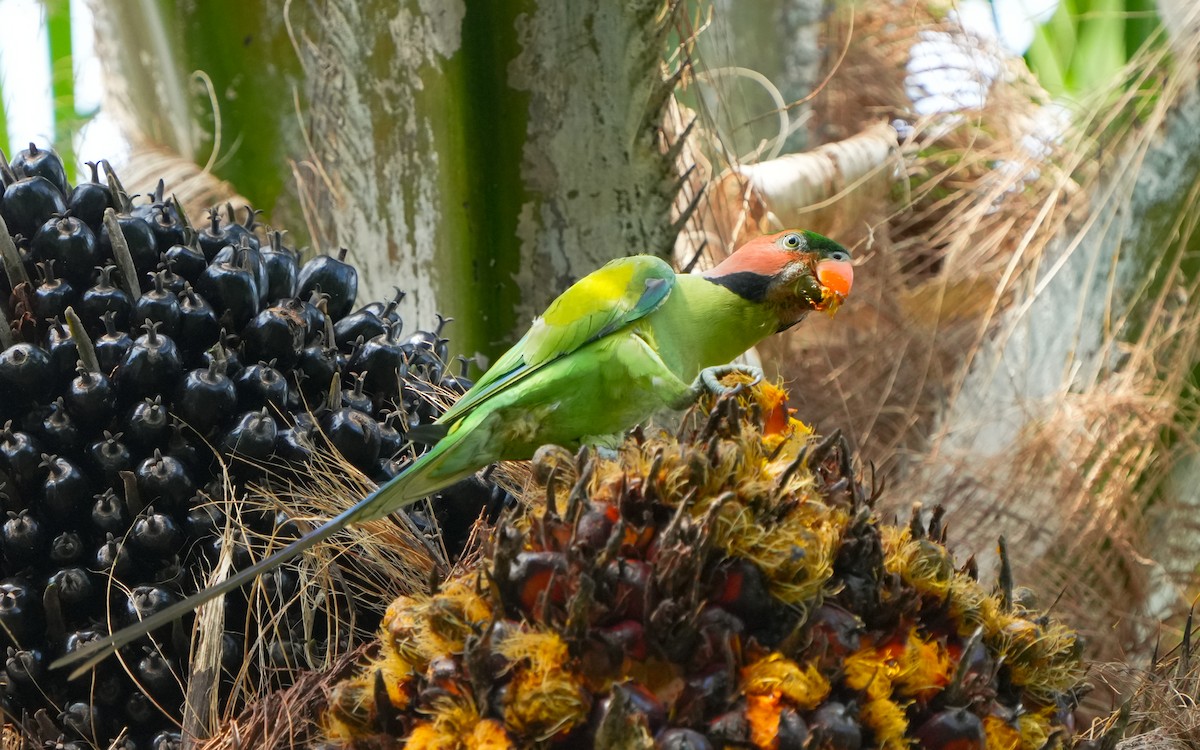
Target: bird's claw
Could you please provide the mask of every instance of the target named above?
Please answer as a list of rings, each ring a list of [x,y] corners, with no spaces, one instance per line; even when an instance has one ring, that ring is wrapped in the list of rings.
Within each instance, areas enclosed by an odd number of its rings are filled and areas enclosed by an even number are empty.
[[[760,367],[744,364],[728,364],[705,368],[698,374],[697,383],[692,386],[698,390],[702,387],[718,397],[740,392],[743,388],[752,387],[763,380],[763,372]],[[726,386],[720,380],[731,373],[740,373],[749,377],[750,383],[740,382],[733,386]]]

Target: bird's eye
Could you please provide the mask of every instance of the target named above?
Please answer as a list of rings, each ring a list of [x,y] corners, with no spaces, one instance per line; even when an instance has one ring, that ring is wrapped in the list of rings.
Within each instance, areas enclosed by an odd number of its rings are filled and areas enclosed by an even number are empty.
[[[830,253],[830,259],[837,261],[851,261],[850,255],[847,251],[843,250],[838,250]]]
[[[802,238],[797,233],[789,233],[783,237],[783,246],[789,249],[795,249],[800,247],[802,243]]]

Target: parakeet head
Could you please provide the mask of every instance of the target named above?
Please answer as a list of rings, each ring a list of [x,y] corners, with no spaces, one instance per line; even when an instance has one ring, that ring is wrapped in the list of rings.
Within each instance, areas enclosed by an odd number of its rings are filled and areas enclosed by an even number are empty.
[[[849,250],[828,238],[808,230],[787,230],[776,234],[759,237],[743,245],[721,263],[704,274],[709,279],[728,288],[748,300],[765,304],[774,308],[781,321],[780,331],[791,327],[813,310],[834,312],[849,294],[853,284],[853,269]]]

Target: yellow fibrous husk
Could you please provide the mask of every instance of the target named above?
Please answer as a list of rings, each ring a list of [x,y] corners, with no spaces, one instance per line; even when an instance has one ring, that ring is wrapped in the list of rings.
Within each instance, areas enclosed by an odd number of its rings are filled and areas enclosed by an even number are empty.
[[[580,675],[569,668],[567,644],[554,632],[518,631],[505,637],[496,644],[496,651],[515,664],[513,678],[509,684],[504,707],[505,724],[518,734],[548,739],[558,733],[567,731],[586,719],[590,706],[589,694]]]
[[[799,503],[775,523],[762,525],[757,515],[738,503],[730,502],[723,507],[718,518],[718,543],[733,557],[743,557],[754,562],[766,575],[771,593],[784,602],[795,603],[809,599],[819,594],[832,575],[834,558],[848,519],[844,512],[816,502]]]
[[[893,701],[885,698],[870,699],[861,707],[859,716],[862,723],[873,731],[876,745],[883,750],[899,750],[910,747],[913,742],[905,737],[908,727],[908,722],[903,708]]]
[[[986,737],[986,750],[1022,750],[1022,739],[1020,731],[1003,719],[995,715],[989,715],[982,719]]]
[[[772,750],[776,741],[782,710],[782,704],[778,693],[746,696],[746,719],[749,729],[751,743],[761,750]]]
[[[362,732],[378,713],[376,685],[377,681],[382,683],[394,711],[404,711],[410,707],[410,695],[407,684],[415,677],[411,665],[384,641],[379,650],[379,654],[352,678],[335,685],[330,700],[330,708],[325,717],[325,728],[329,738],[348,741]]]
[[[773,695],[783,697],[799,710],[811,710],[820,704],[829,694],[831,688],[828,681],[813,664],[800,665],[775,651],[743,668],[741,673],[745,692],[749,695]]]
[[[1059,622],[1047,618],[1036,621],[1022,611],[1006,611],[996,595],[987,593],[979,582],[955,570],[944,548],[928,540],[914,540],[909,529],[883,525],[881,535],[885,554],[885,568],[924,594],[944,601],[958,633],[965,637],[980,629],[988,648],[1004,659],[1013,683],[1046,700],[1077,683],[1082,673],[1080,643],[1076,633]],[[1010,609],[1021,610],[1014,604]]]
[[[1018,724],[1020,731],[1022,750],[1038,750],[1046,745],[1052,731],[1052,722],[1055,710],[1054,705],[1035,712],[1025,713],[1018,717]]]
[[[1010,671],[1012,682],[1023,687],[1033,695],[1049,701],[1058,693],[1077,683],[1082,672],[1081,661],[1081,644],[1076,632],[1055,621],[1038,622],[1018,615],[1006,617],[1003,625],[997,633],[987,633],[988,639],[998,654],[1003,657]]]
[[[952,562],[944,547],[926,539],[913,539],[907,527],[882,526],[881,533],[885,556],[884,563],[888,572],[900,575],[921,593],[943,601],[946,597],[955,573]]]
[[[902,697],[929,697],[947,685],[953,677],[955,665],[945,647],[940,641],[931,640],[921,636],[914,627],[909,632],[908,639],[901,658],[901,670],[895,679],[895,692]]]
[[[444,654],[461,652],[467,637],[483,628],[492,619],[492,610],[487,600],[476,589],[473,579],[459,578],[446,583],[437,596],[415,596],[398,598],[387,610],[383,624],[384,642],[398,654],[418,669],[424,669],[432,659]]]
[[[464,750],[509,750],[514,746],[500,722],[481,718],[474,703],[468,699],[443,698],[434,702],[429,719],[415,723],[403,746],[404,750],[447,750],[460,748]]]
[[[951,680],[955,667],[944,645],[921,636],[913,627],[904,642],[893,641],[876,646],[867,646],[848,656],[844,665],[846,686],[865,692],[873,700],[887,699],[892,697],[915,698],[941,689]]]

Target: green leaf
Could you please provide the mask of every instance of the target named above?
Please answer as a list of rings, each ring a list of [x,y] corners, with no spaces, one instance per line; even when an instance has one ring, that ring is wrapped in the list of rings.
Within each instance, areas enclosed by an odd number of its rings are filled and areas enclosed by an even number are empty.
[[[69,0],[44,0],[50,64],[54,130],[54,147],[61,157],[68,178],[74,180],[77,171],[74,146],[74,136],[82,124],[75,108],[75,92],[71,30],[72,24]]]
[[[6,155],[10,154],[11,152],[7,129],[7,114],[4,99],[3,77],[0,77],[0,150]]]

